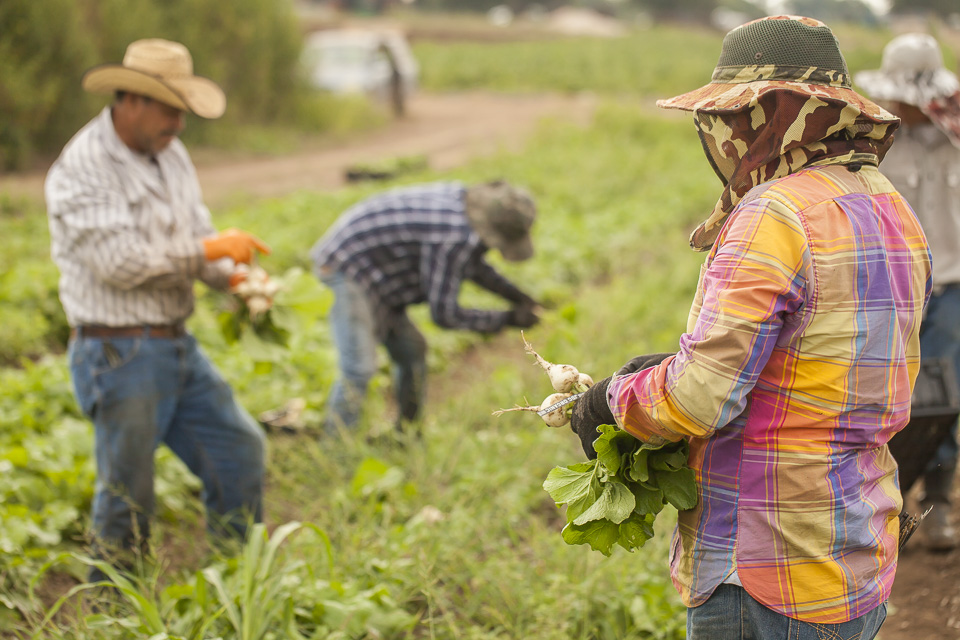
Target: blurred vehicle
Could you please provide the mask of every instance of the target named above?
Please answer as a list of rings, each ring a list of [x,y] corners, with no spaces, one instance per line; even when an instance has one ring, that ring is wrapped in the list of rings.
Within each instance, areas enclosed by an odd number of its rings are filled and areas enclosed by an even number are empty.
[[[363,94],[390,107],[397,116],[405,114],[407,101],[417,88],[419,77],[419,66],[405,37],[398,31],[343,29],[319,31],[310,34],[305,41],[303,59],[313,86],[337,94]]]

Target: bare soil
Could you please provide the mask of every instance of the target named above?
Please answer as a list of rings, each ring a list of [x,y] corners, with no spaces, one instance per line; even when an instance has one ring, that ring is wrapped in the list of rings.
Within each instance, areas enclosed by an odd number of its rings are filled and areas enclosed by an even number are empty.
[[[960,547],[947,553],[935,553],[927,550],[924,543],[924,525],[922,524],[901,553],[887,618],[881,630],[880,640],[960,640]],[[953,523],[960,523],[960,493],[955,485],[953,495]],[[913,491],[907,500],[907,509],[912,513],[920,512]]]
[[[231,203],[285,195],[300,190],[326,190],[343,186],[346,168],[352,164],[373,162],[414,155],[426,156],[429,168],[440,170],[450,169],[477,155],[488,154],[501,149],[518,150],[526,139],[545,118],[556,118],[583,124],[590,122],[594,109],[594,99],[589,96],[537,95],[507,95],[478,92],[451,94],[419,94],[410,99],[406,116],[377,131],[355,136],[346,141],[322,144],[282,156],[235,154],[205,150],[194,150],[193,155],[206,202],[213,210]],[[44,171],[23,174],[0,175],[0,191],[42,200]]]

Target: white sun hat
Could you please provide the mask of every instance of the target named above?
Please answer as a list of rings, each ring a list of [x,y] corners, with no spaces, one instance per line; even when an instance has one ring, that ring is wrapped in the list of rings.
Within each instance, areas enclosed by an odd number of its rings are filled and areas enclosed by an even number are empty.
[[[865,71],[855,74],[854,81],[874,100],[903,102],[919,108],[951,141],[954,145],[960,148],[960,79],[944,67],[942,52],[936,40],[928,34],[908,33],[893,39],[884,49],[880,70]]]

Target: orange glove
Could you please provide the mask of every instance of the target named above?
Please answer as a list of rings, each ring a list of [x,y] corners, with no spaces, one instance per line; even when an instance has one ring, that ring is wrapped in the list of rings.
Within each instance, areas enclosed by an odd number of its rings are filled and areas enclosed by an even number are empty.
[[[212,238],[202,240],[207,261],[213,261],[221,258],[228,257],[239,263],[249,263],[253,260],[255,249],[265,254],[270,254],[270,248],[263,241],[249,233],[235,229],[229,229]]]
[[[249,273],[245,268],[241,270],[239,268],[229,275],[229,288],[230,290],[234,289],[243,282],[247,280]]]

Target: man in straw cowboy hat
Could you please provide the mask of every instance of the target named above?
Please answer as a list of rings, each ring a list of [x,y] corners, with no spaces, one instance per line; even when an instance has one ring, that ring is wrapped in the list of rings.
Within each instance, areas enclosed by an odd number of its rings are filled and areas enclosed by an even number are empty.
[[[871,97],[880,102],[902,120],[894,143],[880,168],[913,207],[929,239],[933,260],[933,294],[927,306],[920,337],[921,356],[935,358],[948,357],[953,359],[957,379],[960,380],[960,225],[960,83],[956,75],[945,69],[939,43],[929,34],[907,33],[892,39],[884,49],[880,69],[856,73],[855,82]],[[955,429],[945,440],[930,461],[923,477],[925,507],[934,506],[924,525],[923,530],[928,547],[936,551],[949,551],[958,545],[958,533],[951,519],[951,491],[956,473],[958,449]]]
[[[698,506],[679,514],[671,562],[672,579],[688,609],[688,637],[694,640],[810,638],[874,638],[882,622],[896,567],[900,497],[895,463],[885,443],[907,423],[920,354],[918,331],[931,280],[928,247],[914,213],[877,168],[899,123],[896,117],[854,92],[836,38],[826,25],[806,17],[776,16],[747,23],[727,33],[711,83],[658,105],[692,112],[704,151],[724,186],[716,207],[690,237],[694,249],[708,252],[679,352],[634,358],[617,373],[593,386],[574,408],[572,426],[589,456],[600,424],[615,424],[649,444],[688,439],[698,488]]]
[[[394,189],[366,199],[349,209],[310,251],[317,276],[333,290],[336,301],[329,317],[339,358],[340,375],[329,395],[326,431],[356,426],[367,387],[377,368],[377,343],[384,344],[393,364],[395,391],[398,407],[397,429],[419,417],[424,400],[426,377],[426,340],[407,315],[406,306],[427,302],[433,319],[440,327],[493,333],[507,326],[529,327],[538,322],[536,302],[491,267],[483,256],[492,247],[508,261],[525,261],[534,254],[530,232],[535,216],[535,204],[527,191],[502,181],[465,186],[459,183],[434,183]],[[511,302],[510,310],[465,309],[458,304],[458,295],[463,281],[469,280]]]
[[[225,96],[216,83],[193,74],[191,55],[183,45],[155,38],[130,43],[122,64],[106,64],[87,71],[81,85],[88,91],[114,94],[114,101],[69,141],[47,175],[45,187],[54,260],[60,270],[60,297],[70,325],[69,361],[77,402],[94,424],[97,479],[91,517],[96,550],[105,560],[147,541],[154,504],[153,470],[156,445],[166,443],[202,481],[209,528],[218,535],[243,537],[249,520],[260,520],[265,440],[257,424],[234,400],[231,389],[200,350],[183,325],[194,309],[194,280],[222,289],[243,279],[235,265],[250,262],[256,251],[269,251],[260,239],[236,229],[217,234],[203,201],[195,170],[178,134],[183,130],[185,112],[216,119],[225,111]]]

